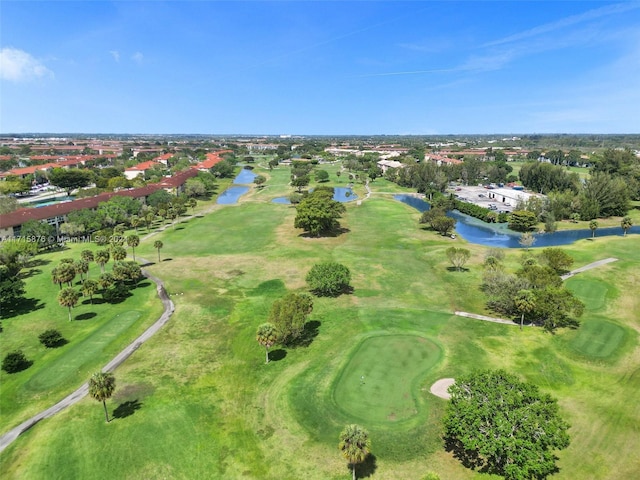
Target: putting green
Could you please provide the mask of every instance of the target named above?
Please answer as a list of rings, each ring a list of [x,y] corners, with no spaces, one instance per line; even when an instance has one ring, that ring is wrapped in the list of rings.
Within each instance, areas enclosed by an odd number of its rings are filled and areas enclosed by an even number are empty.
[[[364,421],[379,423],[396,422],[409,419],[418,413],[417,395],[420,382],[441,357],[441,349],[433,342],[425,338],[414,335],[382,335],[367,338],[356,348],[351,357],[340,373],[334,385],[334,400],[339,408],[347,414]]]
[[[627,333],[624,328],[620,326],[602,319],[590,319],[581,326],[576,336],[571,340],[570,344],[573,349],[582,355],[599,359],[604,359],[611,356],[624,343]]]

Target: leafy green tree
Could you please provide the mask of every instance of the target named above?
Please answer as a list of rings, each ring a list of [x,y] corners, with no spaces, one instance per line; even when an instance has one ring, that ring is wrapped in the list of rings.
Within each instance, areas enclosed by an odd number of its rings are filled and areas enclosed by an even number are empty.
[[[93,176],[92,171],[80,169],[73,169],[53,168],[48,174],[49,180],[51,184],[57,186],[66,190],[67,195],[71,195],[72,191],[76,189],[88,186],[93,180]]]
[[[533,291],[527,290],[520,290],[514,299],[514,303],[516,307],[521,314],[520,330],[522,330],[524,321],[525,313],[532,312],[535,308],[535,295]]]
[[[264,323],[259,326],[256,333],[256,339],[259,344],[265,347],[266,353],[266,359],[265,363],[269,363],[269,357],[268,353],[270,348],[277,343],[278,339],[277,330],[273,324],[269,323]]]
[[[39,341],[47,348],[55,348],[65,344],[67,342],[62,335],[58,330],[53,329],[49,329],[41,333],[38,337]]]
[[[260,188],[262,188],[267,179],[262,175],[257,175],[254,179],[254,183]]]
[[[97,293],[99,286],[98,282],[90,279],[85,279],[82,284],[82,289],[81,289],[83,296],[90,296],[90,301],[93,305],[93,298],[92,300],[93,295]]]
[[[491,473],[503,476],[508,480],[543,479],[557,470],[554,452],[568,447],[570,440],[567,432],[569,425],[560,417],[557,401],[546,394],[541,394],[535,385],[522,382],[515,376],[499,370],[471,374],[459,377],[449,389],[451,397],[444,420],[445,440],[448,450],[453,450],[465,465],[473,465]]]
[[[351,274],[349,268],[343,265],[335,262],[324,262],[319,264],[314,265],[308,273],[306,277],[306,281],[311,291],[319,296],[336,296],[350,288]]]
[[[624,235],[625,236],[627,235],[627,231],[633,226],[633,223],[631,217],[627,216],[625,216],[621,221],[621,228],[623,229]]]
[[[185,185],[185,189],[184,191],[187,196],[192,197],[203,197],[207,195],[207,189],[203,181],[197,178],[191,178],[186,180]]]
[[[589,227],[592,232],[592,238],[595,238],[595,233],[599,225],[597,221],[596,220],[592,220],[589,224]]]
[[[154,248],[158,249],[157,250],[158,256],[158,263],[161,263],[160,251],[163,247],[163,242],[159,240],[156,240],[154,243]]]
[[[568,271],[573,264],[574,261],[572,257],[562,249],[550,247],[542,250],[541,254],[541,258],[543,262],[554,270],[557,274],[562,274]]]
[[[307,294],[288,293],[288,294],[274,302],[271,309],[268,321],[276,327],[278,334],[278,341],[285,345],[294,343],[303,333],[307,317],[313,311],[313,301],[311,296]]]
[[[103,403],[106,421],[108,424],[109,420],[108,411],[106,405],[106,400],[110,398],[115,390],[116,385],[115,378],[112,373],[106,372],[95,372],[88,381],[89,387],[89,395],[96,400]]]
[[[471,255],[471,253],[469,250],[462,248],[451,247],[446,250],[447,256],[449,260],[455,268],[459,271],[461,271],[465,263],[467,262]]]
[[[346,210],[345,206],[341,203],[333,200],[333,188],[323,187],[318,187],[311,193],[302,199],[296,208],[296,215],[294,223],[294,227],[303,229],[310,234],[315,236],[338,229],[340,224],[338,220]]]
[[[19,372],[29,367],[33,362],[29,361],[21,350],[17,350],[7,354],[4,358],[2,364],[2,370],[10,374]]]
[[[212,167],[210,171],[215,177],[222,178],[229,178],[233,177],[235,169],[234,165],[227,160],[223,160]]]
[[[17,305],[25,293],[25,282],[20,278],[18,274],[12,276],[10,270],[6,265],[0,265],[0,311],[8,311],[9,308]]]
[[[110,254],[108,250],[104,249],[105,250],[100,250],[96,251],[95,256],[95,260],[98,265],[100,265],[101,271],[103,274],[105,270],[104,271],[105,264],[109,262],[110,258]]]
[[[68,308],[69,321],[72,321],[71,310],[74,306],[75,307],[79,299],[79,292],[73,288],[69,287],[66,287],[59,292],[58,297],[58,303],[62,306]]]
[[[295,176],[291,181],[291,185],[296,188],[297,188],[298,192],[301,192],[302,188],[308,186],[310,182],[310,177],[307,175],[301,175],[299,176]]]
[[[317,170],[315,174],[315,180],[320,183],[323,183],[329,181],[329,173],[325,170]]]
[[[442,215],[434,218],[431,222],[432,227],[443,236],[448,236],[455,226],[456,220],[450,217]]]
[[[132,253],[133,261],[135,261],[135,247],[139,246],[140,240],[140,239],[137,235],[134,234],[130,235],[126,238],[127,245],[132,248]]]
[[[520,232],[527,232],[531,230],[535,227],[538,222],[537,215],[533,212],[522,210],[513,211],[509,217],[509,229]]]
[[[20,205],[16,198],[4,195],[0,195],[0,215],[10,213],[20,208]],[[0,183],[5,183],[4,181]]]
[[[371,442],[368,431],[359,425],[351,424],[346,426],[340,434],[338,447],[351,466],[352,468],[352,479],[356,480],[356,465],[363,462],[370,453],[371,449]]]

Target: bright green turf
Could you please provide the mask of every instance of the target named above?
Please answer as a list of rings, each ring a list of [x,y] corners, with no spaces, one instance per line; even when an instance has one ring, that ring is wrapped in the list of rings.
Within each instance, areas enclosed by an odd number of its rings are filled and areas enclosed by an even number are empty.
[[[355,350],[349,361],[341,370],[334,388],[334,399],[339,408],[352,417],[368,424],[401,421],[410,418],[418,413],[416,400],[418,387],[425,375],[437,362],[442,354],[438,346],[426,338],[410,335],[379,335],[364,339]]]
[[[567,287],[584,303],[587,310],[597,311],[605,307],[607,296],[612,296],[609,292],[609,288],[606,283],[600,280],[576,277],[572,277],[566,281]]]
[[[575,351],[587,357],[591,357],[597,359],[605,359],[613,355],[619,347],[623,345],[627,336],[624,328],[620,326],[600,318],[593,318],[583,324],[575,337],[571,340],[570,345]]]

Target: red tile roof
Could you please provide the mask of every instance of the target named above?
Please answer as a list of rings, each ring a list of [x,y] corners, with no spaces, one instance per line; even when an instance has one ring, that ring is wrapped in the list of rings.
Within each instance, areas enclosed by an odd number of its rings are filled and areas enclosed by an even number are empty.
[[[214,152],[206,154],[206,159],[195,166],[199,170],[205,169],[209,169],[211,168],[223,160],[222,156],[223,154],[231,152],[231,150],[224,150],[222,151]]]
[[[115,196],[124,196],[136,198],[145,197],[159,190],[169,188],[175,188],[184,184],[188,178],[196,176],[199,172],[195,169],[190,169],[178,173],[171,177],[165,178],[160,182],[143,187],[104,193],[91,197],[84,198],[68,202],[60,203],[37,208],[23,208],[7,214],[0,215],[0,228],[7,228],[21,225],[27,221],[32,220],[44,220],[58,216],[62,216],[74,211],[86,208],[95,208],[102,202],[104,202]]]
[[[145,171],[154,167],[154,166],[161,165],[160,163],[152,160],[140,163],[132,167],[125,169],[125,171]]]

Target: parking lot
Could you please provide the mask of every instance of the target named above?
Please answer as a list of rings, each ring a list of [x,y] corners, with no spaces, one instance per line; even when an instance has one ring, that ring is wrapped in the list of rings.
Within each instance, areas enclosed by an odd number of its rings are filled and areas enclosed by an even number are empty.
[[[514,209],[515,205],[508,201],[504,203],[498,199],[494,198],[489,198],[489,193],[491,190],[481,186],[458,186],[449,188],[450,192],[455,194],[458,199],[464,201],[471,203],[496,211],[497,213],[506,212],[510,212]]]

